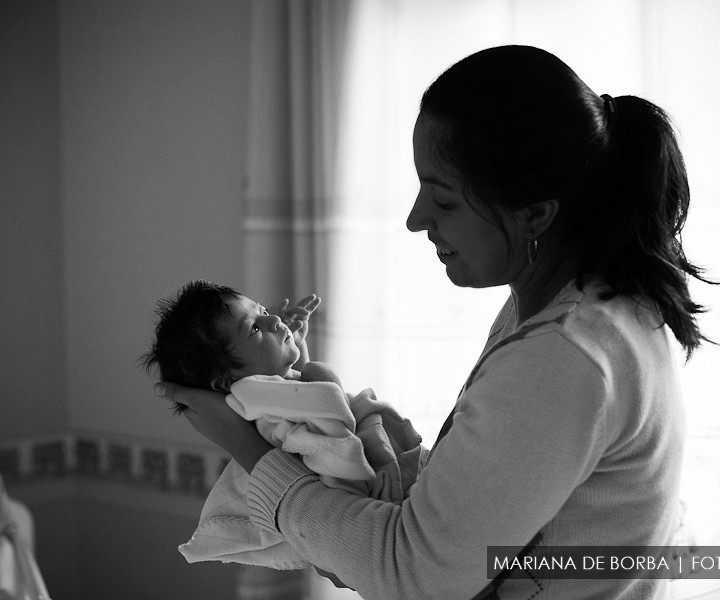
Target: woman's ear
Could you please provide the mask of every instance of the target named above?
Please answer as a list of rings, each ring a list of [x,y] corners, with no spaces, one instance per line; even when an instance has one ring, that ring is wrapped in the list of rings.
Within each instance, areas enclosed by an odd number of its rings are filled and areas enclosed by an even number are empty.
[[[559,211],[559,201],[555,198],[533,203],[518,211],[517,216],[522,223],[524,230],[533,233],[545,232],[550,228]]]

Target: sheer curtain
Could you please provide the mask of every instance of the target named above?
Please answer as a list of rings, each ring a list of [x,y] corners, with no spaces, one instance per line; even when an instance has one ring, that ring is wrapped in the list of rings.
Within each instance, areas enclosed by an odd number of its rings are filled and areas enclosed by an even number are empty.
[[[538,45],[566,60],[597,93],[643,95],[667,109],[678,125],[690,175],[693,203],[684,239],[688,255],[720,279],[720,209],[716,200],[720,186],[715,173],[719,157],[720,112],[715,108],[720,62],[720,5],[714,0],[342,0],[252,0],[250,111],[248,118],[248,155],[243,236],[246,241],[245,268],[248,292],[260,298],[299,298],[312,290],[325,300],[312,328],[311,354],[336,366],[348,391],[370,386],[411,418],[430,445],[484,343],[491,322],[508,289],[472,290],[453,287],[424,235],[407,232],[404,223],[418,189],[412,161],[412,130],[421,93],[441,71],[463,56],[485,47],[511,43]],[[694,505],[720,500],[720,408],[713,376],[720,361],[720,350],[706,345],[682,370],[688,410],[689,443],[686,494],[695,497]],[[716,310],[699,319],[707,335],[720,341],[720,294],[717,288],[692,283],[698,299]],[[720,532],[718,517],[710,505],[697,508],[709,532]]]
[[[250,72],[247,88],[249,109],[246,123],[247,141],[243,203],[242,233],[244,248],[242,261],[246,293],[271,307],[285,297],[295,301],[313,291],[327,298],[329,287],[335,280],[328,242],[329,223],[337,203],[334,183],[337,142],[345,47],[351,4],[342,2],[289,2],[285,0],[252,0],[248,2],[251,35],[248,41]],[[314,357],[324,355],[324,310],[320,310],[313,319],[312,345]]]

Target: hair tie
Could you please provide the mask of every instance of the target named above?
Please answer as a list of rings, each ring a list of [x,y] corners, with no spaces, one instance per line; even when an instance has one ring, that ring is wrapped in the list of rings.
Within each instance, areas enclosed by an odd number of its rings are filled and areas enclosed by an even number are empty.
[[[617,110],[616,101],[611,95],[607,94],[602,94],[601,97],[603,99],[608,121],[608,127],[612,126],[613,122],[615,121]]]

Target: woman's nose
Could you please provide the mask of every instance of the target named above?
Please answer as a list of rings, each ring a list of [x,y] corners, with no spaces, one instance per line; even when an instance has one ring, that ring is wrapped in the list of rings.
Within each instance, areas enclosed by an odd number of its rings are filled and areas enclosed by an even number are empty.
[[[424,213],[423,204],[420,193],[419,194],[406,220],[406,227],[413,232],[419,232],[428,229],[428,225],[426,223],[427,219]]]

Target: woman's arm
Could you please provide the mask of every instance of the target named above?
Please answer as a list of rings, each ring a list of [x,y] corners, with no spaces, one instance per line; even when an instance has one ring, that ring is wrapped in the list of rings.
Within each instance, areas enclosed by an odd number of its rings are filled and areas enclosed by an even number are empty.
[[[547,338],[525,342],[520,358],[508,345],[496,353],[464,396],[449,434],[442,441],[401,507],[327,488],[291,456],[276,450],[264,456],[252,473],[248,495],[251,519],[257,526],[280,531],[288,542],[316,566],[334,574],[368,600],[388,598],[471,598],[487,585],[486,557],[488,545],[524,546],[556,515],[576,486],[588,476],[603,444],[605,383],[599,370],[573,346],[556,339],[557,347],[549,351]]]

